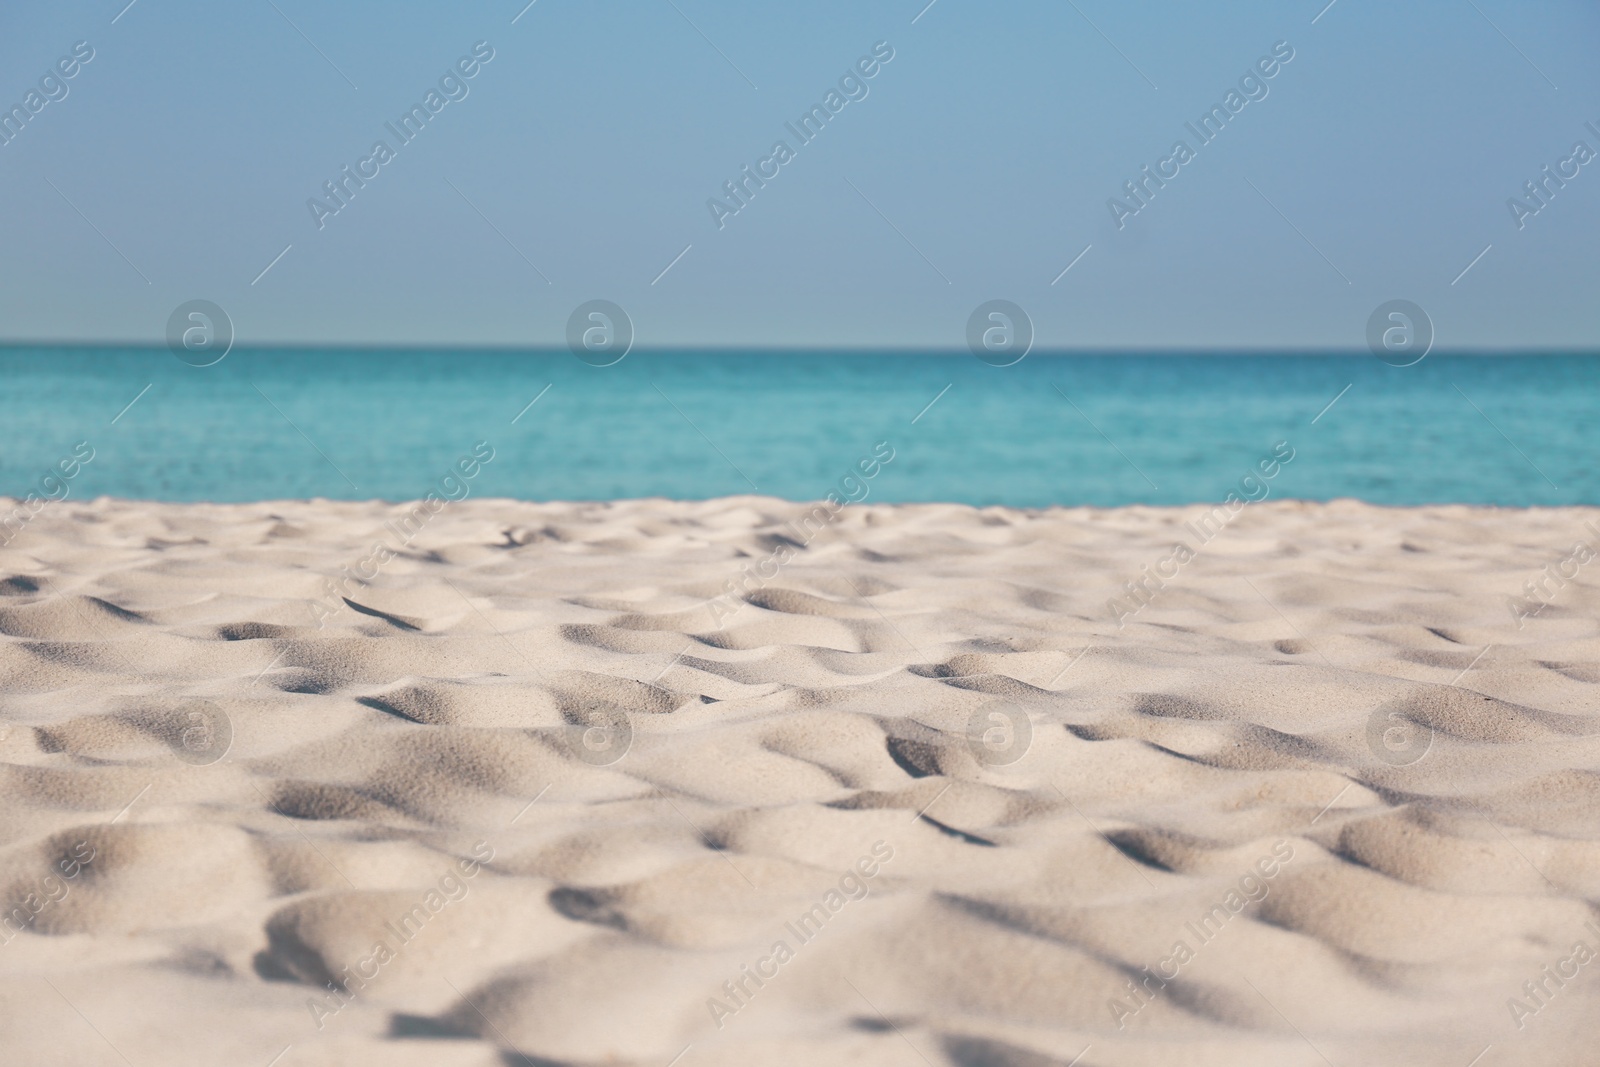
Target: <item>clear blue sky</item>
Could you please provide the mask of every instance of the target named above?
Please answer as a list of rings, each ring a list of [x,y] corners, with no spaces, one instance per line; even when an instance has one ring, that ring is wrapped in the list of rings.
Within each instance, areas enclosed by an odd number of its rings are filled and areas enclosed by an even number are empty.
[[[1368,313],[1393,297],[1418,301],[1435,320],[1440,348],[1594,347],[1600,336],[1600,159],[1586,165],[1519,229],[1506,203],[1583,141],[1600,153],[1600,11],[1591,0],[1366,0],[1188,3],[901,1],[743,4],[664,0],[423,3],[290,0],[71,0],[6,7],[0,43],[0,104],[18,106],[81,40],[94,51],[1,149],[0,339],[161,343],[169,312],[196,297],[227,308],[241,342],[562,345],[568,313],[587,299],[611,299],[630,311],[641,345],[962,346],[967,314],[988,298],[1014,300],[1033,316],[1040,347],[1362,347]],[[881,40],[894,52],[810,145],[786,130]],[[1187,131],[1281,40],[1294,54],[1209,145]],[[387,129],[482,40],[494,53],[407,145]],[[1106,202],[1182,138],[1196,153],[1119,231]],[[720,230],[706,202],[781,139],[795,154]],[[384,139],[395,155],[320,230],[306,201]]]

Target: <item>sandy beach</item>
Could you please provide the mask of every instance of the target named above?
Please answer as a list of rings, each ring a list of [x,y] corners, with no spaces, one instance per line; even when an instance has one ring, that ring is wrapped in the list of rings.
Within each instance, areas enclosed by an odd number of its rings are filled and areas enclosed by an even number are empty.
[[[1204,540],[1205,508],[1019,509],[856,504],[818,521],[814,507],[754,497],[572,504],[470,499],[415,520],[413,507],[321,501],[206,506],[99,500],[45,506],[0,554],[0,1049],[15,1064],[338,1065],[818,1064],[1130,1067],[1585,1065],[1600,1059],[1600,649],[1591,509],[1382,508],[1349,501],[1254,503]]]

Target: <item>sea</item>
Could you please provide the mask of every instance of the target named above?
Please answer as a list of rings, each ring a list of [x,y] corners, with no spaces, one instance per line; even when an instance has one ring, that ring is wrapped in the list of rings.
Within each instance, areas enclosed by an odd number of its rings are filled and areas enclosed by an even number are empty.
[[[1365,354],[1031,354],[1012,366],[994,367],[966,353],[805,351],[637,351],[609,366],[594,366],[566,351],[235,348],[213,366],[194,367],[164,348],[16,347],[0,351],[0,495],[231,502],[300,498],[411,500],[446,486],[446,494],[538,500],[701,499],[749,493],[812,501],[830,493],[877,502],[944,502],[1015,507],[1173,505],[1226,499],[1353,498],[1385,505],[1456,503],[1518,507],[1600,503],[1600,357],[1579,354],[1431,355],[1400,368]]]

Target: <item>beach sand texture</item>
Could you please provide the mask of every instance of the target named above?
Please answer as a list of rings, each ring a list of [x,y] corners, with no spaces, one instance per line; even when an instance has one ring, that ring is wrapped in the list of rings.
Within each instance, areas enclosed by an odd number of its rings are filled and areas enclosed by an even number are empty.
[[[1203,508],[1009,510],[948,505],[850,506],[780,567],[803,506],[758,496],[697,502],[527,503],[476,499],[446,506],[391,560],[370,558],[403,507],[328,501],[179,506],[106,500],[52,505],[0,554],[0,892],[0,1057],[14,1064],[251,1065],[772,1064],[1450,1067],[1600,1063],[1600,596],[1585,563],[1520,625],[1510,600],[1590,539],[1596,509],[1379,508],[1353,502],[1253,504],[1189,560],[1165,562]],[[374,575],[343,603],[326,584],[346,567]],[[1161,572],[1138,611],[1123,585]]]

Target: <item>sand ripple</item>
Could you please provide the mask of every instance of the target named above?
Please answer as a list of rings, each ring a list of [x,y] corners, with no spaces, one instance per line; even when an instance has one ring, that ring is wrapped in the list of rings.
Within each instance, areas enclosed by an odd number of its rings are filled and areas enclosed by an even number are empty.
[[[1600,954],[1600,600],[1579,580],[1519,629],[1506,601],[1568,549],[1590,513],[1287,503],[1255,505],[1121,628],[1105,602],[1166,554],[1184,511],[1149,508],[1028,512],[935,505],[850,508],[769,579],[749,569],[787,545],[799,506],[750,497],[689,503],[533,504],[478,500],[449,507],[373,578],[330,595],[325,581],[369,554],[395,507],[320,501],[184,507],[88,501],[42,517],[0,557],[0,968],[0,1045],[16,1063],[163,1063],[322,1064],[798,1064],[1467,1066],[1596,1063],[1600,961],[1557,981],[1578,942]]]

